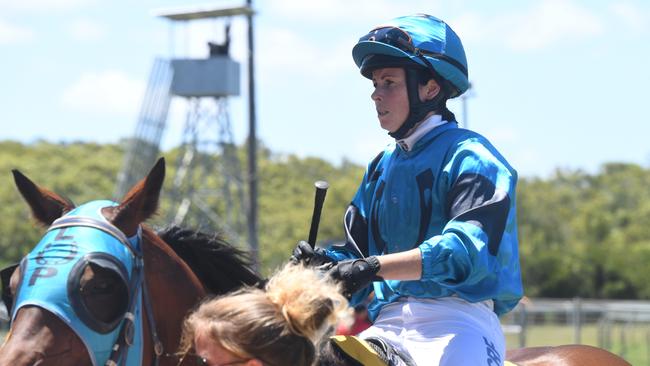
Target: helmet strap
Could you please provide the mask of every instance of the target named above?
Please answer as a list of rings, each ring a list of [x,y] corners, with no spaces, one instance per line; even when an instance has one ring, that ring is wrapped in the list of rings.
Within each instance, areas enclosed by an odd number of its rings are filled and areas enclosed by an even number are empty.
[[[438,78],[433,77],[439,83],[441,88],[439,93],[432,99],[424,101],[420,101],[419,94],[419,74],[415,68],[405,67],[407,94],[409,102],[409,114],[404,122],[397,131],[387,133],[392,137],[398,140],[405,138],[410,131],[420,122],[424,119],[429,112],[435,111],[443,115],[443,119],[450,121],[455,120],[454,115],[446,108],[446,95],[442,88],[443,86],[438,80]]]

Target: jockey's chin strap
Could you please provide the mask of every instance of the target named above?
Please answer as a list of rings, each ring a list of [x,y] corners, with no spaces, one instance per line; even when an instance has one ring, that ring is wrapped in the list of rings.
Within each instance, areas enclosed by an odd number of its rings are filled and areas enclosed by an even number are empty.
[[[90,227],[103,231],[114,237],[129,249],[134,258],[131,280],[129,284],[129,292],[132,296],[119,333],[109,358],[104,366],[115,366],[122,365],[126,361],[128,348],[134,343],[135,327],[135,315],[138,293],[142,289],[144,312],[146,313],[155,354],[153,366],[158,366],[160,357],[163,353],[164,349],[157,332],[147,285],[144,275],[143,250],[133,244],[132,239],[142,243],[142,229],[139,225],[136,234],[133,238],[128,238],[123,232],[109,222],[95,219],[90,217],[73,216],[65,217],[65,216],[54,221],[48,230],[79,226]]]

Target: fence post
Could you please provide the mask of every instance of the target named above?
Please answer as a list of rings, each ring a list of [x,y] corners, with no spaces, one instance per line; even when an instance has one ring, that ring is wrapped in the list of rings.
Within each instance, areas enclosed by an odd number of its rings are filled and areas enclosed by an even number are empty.
[[[519,314],[520,331],[519,332],[519,347],[522,348],[526,346],[526,342],[527,322],[527,313],[526,304],[520,303],[521,304]]]
[[[573,314],[574,336],[574,344],[581,344],[581,325],[582,327],[581,321],[582,305],[581,298],[577,297],[573,299]]]
[[[649,330],[646,334],[646,346],[647,360],[650,365],[650,332]]]
[[[598,347],[603,348],[607,348],[606,345],[605,334],[607,325],[606,324],[607,322],[606,317],[608,316],[604,315],[606,316],[601,316],[598,321],[597,334],[598,343]]]
[[[627,341],[626,332],[627,324],[623,324],[620,328],[620,339],[621,347],[619,355],[624,359],[627,355]]]

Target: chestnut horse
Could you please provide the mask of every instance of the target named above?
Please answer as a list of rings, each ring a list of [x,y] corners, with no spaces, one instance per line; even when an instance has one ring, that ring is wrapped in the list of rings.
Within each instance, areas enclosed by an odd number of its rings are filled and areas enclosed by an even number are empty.
[[[177,228],[168,229],[159,236],[149,228],[141,224],[155,213],[165,173],[164,159],[160,159],[145,178],[131,189],[120,203],[96,201],[77,207],[62,197],[35,184],[17,170],[13,171],[15,184],[38,222],[48,227],[48,231],[34,250],[22,260],[21,264],[3,272],[3,299],[12,318],[11,329],[0,349],[0,366],[53,365],[177,365],[179,360],[175,353],[179,343],[183,318],[208,293],[224,293],[246,284],[253,285],[260,281],[243,252],[228,245],[216,237]],[[187,357],[182,364],[188,365],[195,361]]]

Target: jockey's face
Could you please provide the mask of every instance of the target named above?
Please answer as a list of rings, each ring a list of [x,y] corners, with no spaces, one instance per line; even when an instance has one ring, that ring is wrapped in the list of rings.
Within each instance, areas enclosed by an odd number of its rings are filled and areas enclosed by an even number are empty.
[[[371,97],[375,104],[378,117],[381,127],[390,132],[394,132],[398,130],[406,120],[409,114],[409,104],[406,78],[406,74],[404,68],[383,68],[372,71],[372,79],[374,90]],[[440,91],[440,86],[434,79],[430,79],[425,85],[418,85],[418,96],[420,101],[429,100],[435,97]]]
[[[382,68],[372,71],[372,79],[374,90],[371,97],[375,104],[377,114],[381,127],[390,132],[396,132],[406,119],[409,113],[409,105],[406,84],[405,72],[403,68]]]

